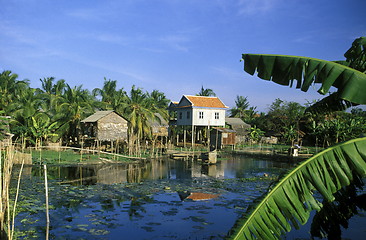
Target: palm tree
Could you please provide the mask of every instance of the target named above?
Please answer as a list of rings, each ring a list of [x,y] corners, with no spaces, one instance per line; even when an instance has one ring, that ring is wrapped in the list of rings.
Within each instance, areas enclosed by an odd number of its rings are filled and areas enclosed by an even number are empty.
[[[59,130],[61,135],[62,134],[68,139],[72,141],[78,143],[80,135],[81,128],[80,121],[92,113],[93,113],[94,109],[93,108],[94,100],[88,90],[82,89],[82,85],[72,88],[66,83],[66,89],[64,95],[58,101],[57,114],[55,118],[60,124]]]
[[[151,129],[149,124],[149,120],[157,118],[155,117],[154,112],[151,108],[150,102],[148,98],[148,94],[144,93],[141,88],[137,88],[133,85],[131,89],[130,93],[125,102],[118,107],[117,111],[129,121],[129,153],[132,154],[132,146],[135,146],[135,152],[138,153],[140,148],[140,140],[145,137],[151,137]]]
[[[343,187],[352,184],[357,179],[361,179],[366,176],[366,138],[358,138],[329,148],[305,161],[289,173],[277,183],[244,221],[238,221],[231,234],[231,239],[279,239],[282,234],[291,230],[290,222],[297,228],[299,223],[306,223],[312,210],[320,210],[322,206],[312,194],[316,189],[326,201],[330,202],[334,200],[334,194]],[[244,70],[252,75],[258,70],[258,76],[266,80],[271,80],[279,84],[292,86],[296,78],[298,88],[306,92],[312,83],[321,83],[319,93],[326,94],[332,85],[337,88],[336,92],[323,99],[321,104],[313,105],[311,111],[325,111],[324,107],[328,106],[332,110],[344,109],[350,106],[358,104],[366,104],[366,73],[366,63],[365,59],[366,47],[366,38],[362,37],[354,41],[351,48],[345,53],[346,61],[331,62],[312,58],[277,55],[267,55],[243,54]]]
[[[235,102],[236,106],[230,110],[231,114],[229,115],[232,117],[238,117],[243,119],[246,115],[246,111],[249,107],[250,105],[248,99],[247,101],[247,97],[245,97],[237,95],[236,98]]]
[[[65,80],[61,79],[54,83],[55,78],[51,77],[47,78],[45,78],[40,80],[42,84],[42,89],[37,89],[39,93],[40,98],[43,100],[41,106],[42,110],[47,113],[47,115],[51,117],[52,119],[56,114],[58,105],[65,91],[66,87],[66,85]]]
[[[208,88],[206,90],[202,85],[200,92],[196,95],[199,96],[216,96],[216,95],[213,90]]]
[[[116,89],[117,85],[117,81],[104,78],[104,84],[102,89],[98,88],[93,89],[92,93],[95,97],[99,96],[101,97],[102,107],[104,109],[116,109],[121,102],[122,101],[124,101],[126,96],[125,97],[126,93],[123,89],[118,90]]]
[[[8,111],[8,106],[13,103],[17,99],[19,94],[21,94],[23,90],[29,88],[29,84],[27,79],[22,81],[17,80],[18,76],[17,74],[11,73],[11,71],[3,71],[0,75],[0,110],[4,110],[6,115],[11,113],[11,111]]]
[[[21,135],[28,135],[29,133],[23,131],[27,129],[32,125],[32,117],[36,116],[36,115],[40,114],[41,98],[36,94],[37,90],[30,88],[25,88],[17,97],[17,99],[12,102],[7,108],[12,112],[11,116],[13,117],[11,123],[13,130],[15,127],[15,132]]]
[[[150,102],[151,109],[156,113],[159,113],[163,118],[167,120],[168,118],[169,112],[168,114],[167,108],[170,101],[171,100],[167,99],[164,93],[157,90],[153,90],[151,93],[147,93],[147,96]]]
[[[235,117],[240,118],[244,121],[248,123],[251,123],[255,117],[256,111],[256,107],[250,106],[249,102],[246,97],[241,96],[237,95],[235,102],[236,106],[231,109],[230,112],[230,117]]]

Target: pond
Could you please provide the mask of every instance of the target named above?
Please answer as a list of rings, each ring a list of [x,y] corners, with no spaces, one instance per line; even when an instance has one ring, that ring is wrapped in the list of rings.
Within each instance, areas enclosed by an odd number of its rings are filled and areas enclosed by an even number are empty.
[[[282,173],[293,166],[289,163],[241,156],[225,156],[218,164],[208,166],[196,161],[189,161],[165,159],[148,161],[144,164],[114,165],[48,166],[48,179],[50,214],[49,239],[222,239],[227,233],[239,217],[243,215],[256,198],[264,194],[273,180]],[[43,167],[32,165],[24,168],[22,178],[16,221],[16,234],[19,239],[44,239],[46,234],[45,196]],[[295,231],[285,237],[288,239],[309,238],[307,225],[299,231]],[[16,173],[12,184],[16,185]]]

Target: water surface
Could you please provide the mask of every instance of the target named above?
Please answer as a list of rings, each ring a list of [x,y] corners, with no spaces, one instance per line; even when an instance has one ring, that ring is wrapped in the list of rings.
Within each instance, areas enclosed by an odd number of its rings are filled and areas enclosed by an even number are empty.
[[[236,156],[227,156],[215,165],[207,166],[195,161],[186,161],[166,159],[153,161],[139,165],[116,165],[48,166],[48,172],[50,212],[50,222],[49,233],[50,239],[222,239],[240,216],[245,213],[248,207],[257,198],[266,192],[268,187],[275,178],[293,165],[289,163],[270,160]],[[32,166],[24,169],[19,200],[20,211],[16,219],[16,226],[20,239],[44,239],[47,231],[46,225],[43,166]],[[197,201],[187,198],[190,193],[199,194],[205,194],[212,197],[205,200]],[[287,239],[293,239],[308,235],[305,230],[289,235]]]

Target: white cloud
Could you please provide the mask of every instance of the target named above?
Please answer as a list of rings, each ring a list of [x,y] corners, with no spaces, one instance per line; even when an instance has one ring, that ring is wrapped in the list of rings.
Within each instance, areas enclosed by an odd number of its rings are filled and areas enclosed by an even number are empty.
[[[160,38],[159,40],[164,43],[177,50],[186,52],[188,51],[188,47],[185,45],[191,40],[186,36],[182,35],[178,34],[179,35],[167,35]]]
[[[252,15],[266,13],[272,10],[279,2],[279,0],[240,0],[238,1],[239,13],[241,15]]]

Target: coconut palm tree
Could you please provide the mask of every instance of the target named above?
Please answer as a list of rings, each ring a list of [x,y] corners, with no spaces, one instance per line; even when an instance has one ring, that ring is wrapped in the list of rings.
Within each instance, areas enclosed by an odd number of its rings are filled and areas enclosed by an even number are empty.
[[[212,89],[207,88],[205,89],[202,85],[200,92],[196,95],[199,96],[216,96],[216,95]]]
[[[313,191],[317,191],[323,196],[324,200],[330,202],[335,199],[334,194],[342,188],[351,184],[356,179],[361,179],[366,176],[366,138],[358,138],[331,147],[303,162],[284,177],[272,188],[257,206],[253,209],[245,220],[239,220],[230,235],[230,239],[279,239],[282,234],[291,230],[291,225],[298,229],[300,224],[306,223],[312,210],[320,210],[322,205],[313,195]],[[313,105],[311,111],[325,111],[325,107],[335,110],[344,109],[350,106],[360,104],[366,104],[366,72],[366,63],[365,59],[366,47],[366,38],[362,37],[354,41],[351,48],[345,53],[346,61],[329,62],[324,60],[302,57],[275,55],[243,54],[244,70],[252,75],[257,71],[260,78],[273,81],[279,84],[293,86],[295,78],[297,82],[296,87],[306,92],[312,83],[322,84],[318,92],[325,95],[333,85],[337,90],[333,94],[323,99],[321,104]]]
[[[82,85],[72,88],[66,83],[66,89],[64,95],[58,100],[57,115],[55,115],[55,119],[60,123],[59,134],[63,134],[66,138],[74,142],[78,143],[80,135],[81,128],[80,121],[92,113],[93,113],[94,109],[93,108],[94,100],[88,90],[82,89]]]
[[[149,124],[149,120],[156,118],[154,111],[151,107],[150,100],[149,102],[148,94],[144,93],[141,88],[137,88],[133,85],[131,89],[130,93],[125,102],[118,106],[117,111],[129,121],[129,151],[132,155],[132,147],[135,146],[135,153],[138,153],[139,151],[140,140],[145,137],[151,137],[151,129]]]
[[[52,118],[56,115],[58,105],[65,91],[66,87],[66,85],[65,80],[61,79],[54,83],[55,79],[56,78],[50,77],[49,78],[45,78],[40,80],[42,84],[42,89],[37,89],[40,97],[43,100],[41,106],[42,110],[49,116]]]
[[[235,102],[236,106],[234,107],[230,110],[230,117],[235,117],[240,118],[244,121],[248,123],[251,123],[253,120],[255,116],[256,112],[256,107],[250,105],[248,100],[247,97],[245,97],[237,95]]]
[[[167,99],[164,93],[157,90],[153,90],[151,93],[147,93],[148,101],[150,101],[150,105],[152,110],[156,113],[159,113],[163,118],[167,120],[169,115],[167,109],[168,105],[170,101],[171,100]]]
[[[14,102],[22,92],[24,90],[28,88],[29,88],[29,84],[28,80],[25,80],[21,81],[17,80],[18,76],[18,75],[13,73],[10,71],[3,71],[0,75],[0,110],[4,110],[7,115],[11,113],[11,110],[8,110],[8,106]]]
[[[102,89],[98,88],[93,89],[92,94],[96,97],[100,96],[101,98],[101,108],[104,109],[110,109],[114,110],[120,105],[121,101],[123,102],[125,100],[126,96],[126,92],[122,89],[117,90],[117,81],[104,78],[104,84]]]
[[[33,117],[40,113],[40,107],[43,100],[36,94],[37,90],[32,88],[25,88],[17,97],[8,107],[9,111],[11,111],[12,120],[11,121],[11,125],[15,132],[21,135],[28,135],[30,132],[26,132],[32,124],[32,117]]]

